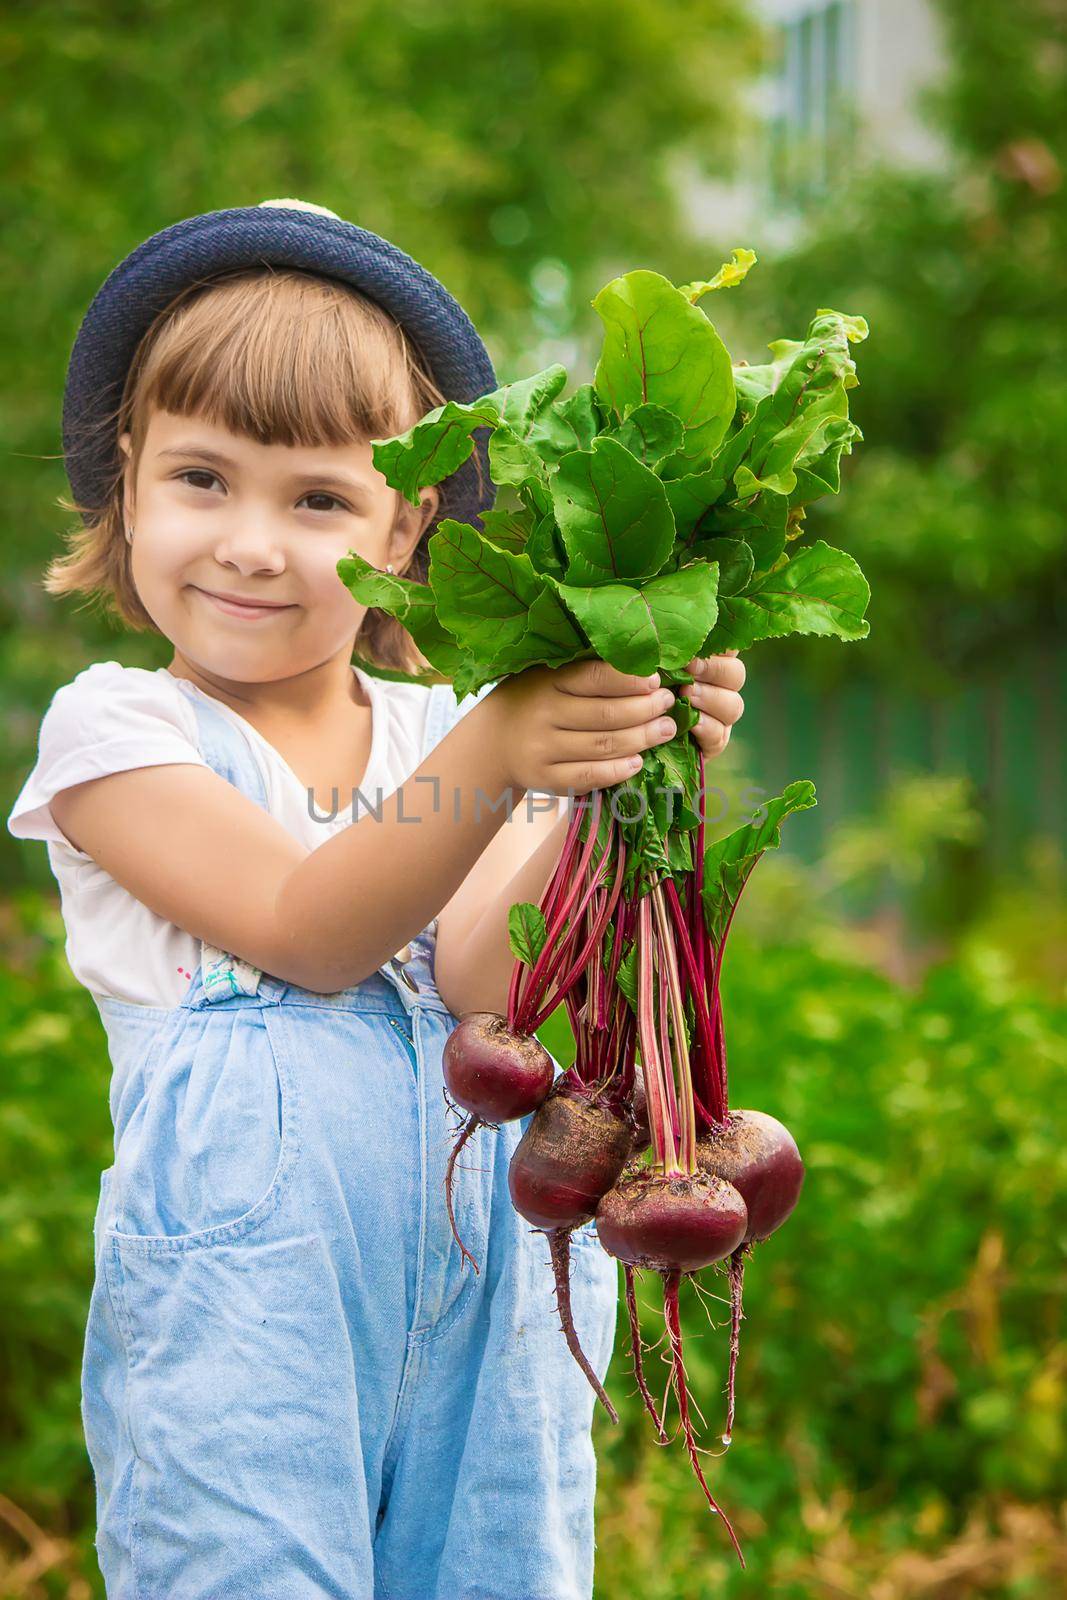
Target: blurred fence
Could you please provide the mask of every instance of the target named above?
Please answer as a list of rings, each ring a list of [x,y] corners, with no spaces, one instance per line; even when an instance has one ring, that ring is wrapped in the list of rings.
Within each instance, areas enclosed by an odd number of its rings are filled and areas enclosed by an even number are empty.
[[[775,663],[761,662],[752,677],[738,734],[745,746],[745,764],[754,782],[772,794],[797,777],[813,779],[818,792],[818,807],[790,819],[789,847],[811,865],[823,852],[836,825],[872,815],[892,781],[908,773],[959,773],[974,782],[976,803],[986,819],[985,846],[991,867],[1009,870],[1026,842],[1037,835],[1062,838],[1067,777],[1062,737],[1063,708],[1067,702],[1067,649],[1045,649],[1023,662],[1006,662],[1003,674],[990,681],[975,682],[951,697],[922,697],[866,680],[837,684],[824,692]]]

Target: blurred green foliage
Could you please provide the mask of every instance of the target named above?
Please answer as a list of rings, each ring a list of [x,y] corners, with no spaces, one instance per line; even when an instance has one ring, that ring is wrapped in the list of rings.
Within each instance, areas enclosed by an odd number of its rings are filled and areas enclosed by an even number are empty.
[[[728,309],[751,340],[744,354],[759,362],[767,329],[799,337],[816,304],[864,314],[872,332],[858,359],[860,382],[851,406],[867,440],[845,466],[843,500],[820,507],[819,533],[853,553],[871,582],[870,637],[860,652],[789,641],[785,661],[823,687],[859,673],[929,693],[948,693],[976,675],[992,681],[1022,654],[1061,643],[1067,619],[1067,529],[1061,507],[1062,441],[1067,430],[1067,322],[1062,315],[1062,288],[1067,262],[1067,50],[1056,0],[1022,0],[1010,7],[968,5],[965,0],[937,0],[945,33],[946,77],[929,96],[929,117],[945,141],[946,157],[926,169],[898,173],[855,156],[806,208],[801,238],[788,252],[770,246]]]

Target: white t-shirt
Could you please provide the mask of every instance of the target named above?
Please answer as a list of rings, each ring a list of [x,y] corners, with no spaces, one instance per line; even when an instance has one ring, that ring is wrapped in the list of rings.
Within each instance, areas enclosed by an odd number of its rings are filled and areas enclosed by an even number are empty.
[[[129,769],[168,764],[208,765],[199,749],[195,699],[204,698],[244,733],[261,775],[270,813],[312,850],[353,821],[351,797],[331,822],[309,815],[308,790],[274,747],[237,712],[169,671],[129,668],[113,661],[93,665],[57,691],[40,727],[38,759],[15,804],[7,825],[17,838],[46,840],[50,862],[60,888],[68,960],[75,977],[96,996],[169,1009],[179,1004],[200,961],[200,941],[152,912],[66,839],[50,813],[55,794],[82,781]],[[375,678],[353,667],[371,704],[372,740],[366,772],[357,787],[364,798],[358,816],[399,787],[419,766],[430,689],[424,686]]]

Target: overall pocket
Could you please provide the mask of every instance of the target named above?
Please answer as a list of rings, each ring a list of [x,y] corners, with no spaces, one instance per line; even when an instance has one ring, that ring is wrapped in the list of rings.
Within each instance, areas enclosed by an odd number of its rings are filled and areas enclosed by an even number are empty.
[[[235,1242],[249,1235],[274,1211],[287,1184],[296,1156],[294,1079],[277,1053],[260,1007],[224,1006],[179,1011],[164,1033],[142,1100],[127,1122],[117,1152],[111,1187],[111,1222],[105,1232],[124,1250],[145,1253],[182,1251]]]

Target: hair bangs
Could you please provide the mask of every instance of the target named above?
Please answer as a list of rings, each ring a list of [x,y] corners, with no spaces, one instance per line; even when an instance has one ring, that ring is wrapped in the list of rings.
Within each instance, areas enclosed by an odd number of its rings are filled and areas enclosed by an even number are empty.
[[[242,272],[192,287],[168,308],[158,334],[146,350],[143,365],[130,375],[138,417],[145,423],[152,406],[180,416],[198,416],[262,444],[307,447],[338,446],[401,433],[444,398],[428,378],[410,340],[385,310],[352,288],[299,271],[266,269]]]

